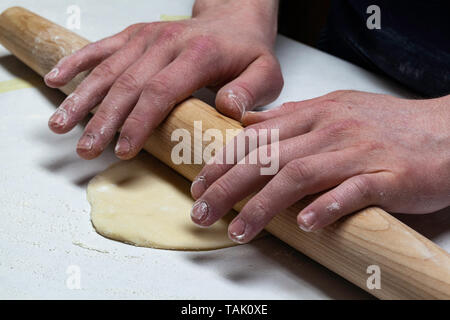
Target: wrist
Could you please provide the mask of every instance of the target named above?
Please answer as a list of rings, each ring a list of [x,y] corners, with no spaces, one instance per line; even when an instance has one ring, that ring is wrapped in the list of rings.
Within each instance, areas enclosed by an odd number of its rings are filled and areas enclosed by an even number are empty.
[[[450,121],[450,95],[446,95],[448,96],[445,96],[428,100],[431,104],[432,112],[433,112],[439,117],[441,121],[445,122],[447,125]],[[445,126],[448,127],[448,125]]]
[[[279,0],[200,0],[196,0],[193,7],[192,13],[192,17],[202,19],[202,18],[215,20],[225,18],[237,26],[249,27],[259,32],[264,38],[269,39],[273,45],[277,32],[278,6]]]
[[[246,1],[238,0],[196,0],[193,6],[192,15],[195,16],[206,10],[213,9],[224,6],[231,7],[235,9],[246,9],[255,10],[265,15],[270,16],[272,15],[277,16],[278,10],[279,0],[244,0]]]

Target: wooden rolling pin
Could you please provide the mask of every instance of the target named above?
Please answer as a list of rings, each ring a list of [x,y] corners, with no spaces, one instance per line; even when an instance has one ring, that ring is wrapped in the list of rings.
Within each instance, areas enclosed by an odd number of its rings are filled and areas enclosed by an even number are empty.
[[[276,216],[265,229],[280,239],[378,298],[391,299],[450,299],[450,257],[447,252],[379,208],[368,208],[346,218],[320,231],[309,233],[301,231],[297,226],[295,216],[306,204],[303,200]],[[85,46],[89,41],[29,11],[19,7],[6,9],[0,16],[0,42],[17,57],[43,77],[63,57]],[[239,123],[220,114],[208,105],[196,99],[191,98],[178,105],[146,143],[145,149],[191,181],[201,169],[201,165],[174,165],[170,156],[172,148],[177,142],[172,142],[170,138],[173,130],[177,128],[185,128],[193,134],[193,121],[202,121],[203,129],[216,128],[223,130],[233,128],[242,129]],[[366,284],[370,275],[366,269],[372,265],[377,265],[381,272],[381,289],[369,289]],[[83,79],[86,74],[81,74],[61,90],[69,95]],[[242,207],[242,203],[236,206],[237,211]]]

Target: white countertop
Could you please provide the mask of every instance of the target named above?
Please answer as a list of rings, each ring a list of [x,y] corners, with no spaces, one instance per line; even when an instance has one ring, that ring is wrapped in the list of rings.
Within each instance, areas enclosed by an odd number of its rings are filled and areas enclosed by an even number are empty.
[[[47,127],[47,119],[65,96],[59,92],[45,87],[37,75],[0,46],[0,298],[93,298],[242,299],[323,299],[370,298],[370,295],[269,235],[248,245],[206,252],[178,252],[135,247],[106,239],[96,233],[91,225],[85,187],[90,178],[116,160],[110,148],[100,158],[90,161],[81,160],[75,153],[76,142],[82,130],[80,126],[69,134],[61,136],[52,134]],[[277,54],[281,62],[285,78],[285,87],[279,99],[269,106],[277,105],[285,101],[306,99],[339,89],[353,89],[407,96],[406,92],[387,81],[333,57],[280,36],[277,43]],[[133,23],[159,20],[161,15],[190,15],[192,1],[133,0],[63,1],[1,0],[0,11],[12,6],[20,5],[65,26],[67,6],[75,4],[81,8],[81,29],[78,33],[93,41],[117,32]],[[401,216],[405,221],[450,252],[450,211],[443,212],[425,216]],[[71,271],[70,265],[80,271],[81,289],[69,289],[66,283]],[[18,90],[1,90],[6,85],[17,86],[16,78],[26,79],[37,85]]]

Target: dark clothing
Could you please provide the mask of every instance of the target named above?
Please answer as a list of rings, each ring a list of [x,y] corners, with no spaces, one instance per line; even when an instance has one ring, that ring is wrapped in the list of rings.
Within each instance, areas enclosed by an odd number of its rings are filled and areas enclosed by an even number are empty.
[[[450,2],[446,0],[353,0],[332,0],[326,25],[318,42],[318,48],[373,71],[385,74],[425,97],[436,97],[450,94]],[[380,7],[381,17],[381,29],[369,29],[366,25],[366,21],[372,13],[367,13],[367,8],[371,5],[376,5]]]

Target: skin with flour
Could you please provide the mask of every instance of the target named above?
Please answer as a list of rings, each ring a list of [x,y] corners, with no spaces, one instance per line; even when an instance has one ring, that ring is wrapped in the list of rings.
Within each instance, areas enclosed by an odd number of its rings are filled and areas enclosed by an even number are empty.
[[[237,201],[260,189],[229,227],[229,237],[241,243],[248,242],[282,209],[310,194],[328,191],[297,214],[297,225],[305,231],[315,231],[332,223],[341,217],[369,206],[379,206],[390,212],[409,213],[428,213],[450,206],[450,126],[450,95],[428,100],[399,99],[392,96],[354,91],[337,91],[309,100],[284,103],[281,108],[265,113],[250,113],[254,107],[266,104],[277,97],[283,85],[281,70],[273,50],[276,34],[278,0],[196,0],[190,20],[172,22],[138,23],[117,34],[87,46],[60,61],[44,79],[49,87],[61,87],[82,71],[91,70],[89,75],[61,105],[49,121],[50,128],[57,133],[67,133],[99,103],[98,111],[89,122],[77,146],[77,153],[86,160],[97,157],[113,139],[117,129],[122,128],[115,152],[120,159],[129,159],[138,154],[146,140],[175,105],[198,89],[206,86],[217,89],[216,106],[219,111],[255,129],[279,128],[281,132],[280,172],[270,179],[258,174],[259,167],[207,165],[194,182],[191,195],[197,200],[192,212],[193,221],[203,227],[211,226]]]
[[[91,219],[96,231],[106,237],[139,246],[165,249],[184,250],[205,250],[228,247],[236,244],[227,237],[227,229],[231,216],[226,217],[210,228],[206,229],[196,227],[190,218],[188,213],[191,209],[193,201],[189,193],[190,185],[188,181],[154,158],[147,154],[141,154],[133,160],[116,163],[92,179],[87,188],[88,198],[91,205]]]

